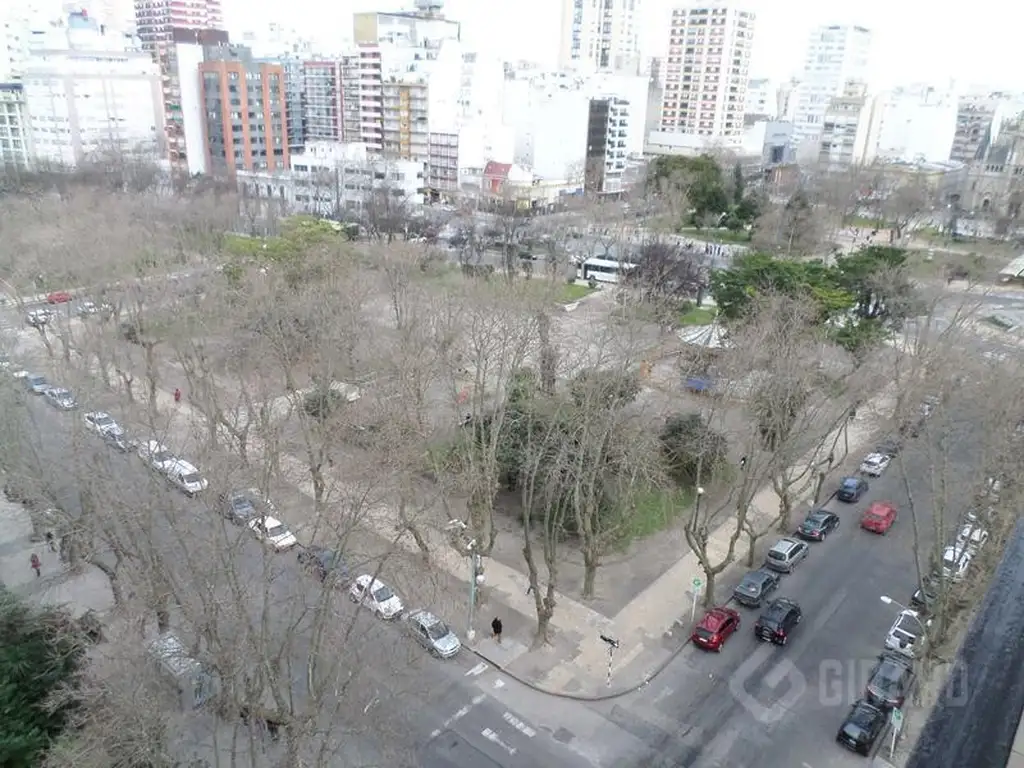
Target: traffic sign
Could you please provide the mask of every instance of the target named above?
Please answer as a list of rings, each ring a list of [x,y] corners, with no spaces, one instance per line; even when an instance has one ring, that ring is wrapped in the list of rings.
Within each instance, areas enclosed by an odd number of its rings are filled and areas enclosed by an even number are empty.
[[[699,591],[703,588],[703,581],[698,577],[693,577],[692,583],[694,590]]]
[[[894,708],[891,713],[891,721],[892,725],[896,731],[901,730],[903,719],[903,712],[898,708]]]

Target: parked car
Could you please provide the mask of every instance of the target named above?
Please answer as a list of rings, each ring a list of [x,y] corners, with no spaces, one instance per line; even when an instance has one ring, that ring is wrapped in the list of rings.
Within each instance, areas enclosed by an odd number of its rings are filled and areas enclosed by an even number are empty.
[[[857,477],[849,476],[842,479],[837,494],[837,498],[841,501],[849,503],[857,502],[867,492],[869,488],[868,482],[862,477]]]
[[[138,450],[138,456],[154,471],[163,473],[165,467],[178,459],[167,447],[155,440],[148,440],[141,444]]]
[[[768,641],[778,645],[786,645],[792,631],[802,620],[802,610],[796,602],[789,599],[780,597],[773,600],[763,611],[756,622],[754,628],[754,634],[759,640]]]
[[[442,621],[432,614],[424,610],[415,610],[403,615],[402,622],[404,627],[423,647],[439,658],[446,659],[454,657],[461,649],[461,642],[451,629]]]
[[[979,525],[969,523],[962,527],[957,537],[956,546],[968,550],[972,556],[977,554],[987,541],[989,536],[988,531]]]
[[[971,564],[973,557],[971,550],[965,545],[952,545],[945,548],[943,552],[942,569],[944,577],[954,582],[960,582],[965,578]]]
[[[340,552],[315,545],[299,548],[298,555],[298,561],[302,567],[314,574],[322,583],[330,579],[340,583],[347,583],[349,579],[349,572]]]
[[[772,570],[784,573],[790,573],[801,560],[807,555],[809,548],[807,543],[798,539],[788,538],[783,538],[774,544],[767,554],[765,566]]]
[[[828,534],[838,529],[840,522],[839,516],[829,510],[819,509],[809,513],[805,519],[797,529],[796,534],[802,538],[811,541],[824,541]]]
[[[49,404],[60,410],[68,411],[73,410],[77,407],[77,403],[71,391],[65,388],[57,387],[49,387],[44,393],[44,397]]]
[[[758,569],[747,573],[733,592],[733,599],[740,604],[750,608],[758,608],[767,597],[778,588],[780,581],[779,575],[767,569]]]
[[[741,622],[739,613],[732,609],[724,607],[716,607],[709,610],[699,622],[691,635],[691,641],[696,645],[707,650],[719,652],[728,638],[739,628]]]
[[[105,443],[109,446],[120,452],[125,453],[136,450],[138,446],[138,440],[128,438],[126,434],[122,431],[109,431],[102,433],[102,437]]]
[[[859,700],[854,703],[839,729],[836,738],[837,742],[848,749],[868,757],[885,732],[889,721],[889,713],[883,709],[875,706],[865,700]]]
[[[49,293],[47,296],[47,302],[50,304],[57,304],[66,303],[72,301],[72,296],[69,291],[59,290]]]
[[[297,538],[276,518],[267,516],[253,519],[248,522],[248,527],[259,540],[269,545],[276,551],[284,551],[298,545]]]
[[[51,318],[52,314],[50,310],[44,308],[40,309],[31,310],[26,313],[25,321],[27,325],[38,329],[48,324]]]
[[[902,447],[902,442],[899,437],[891,436],[886,438],[875,447],[873,453],[885,455],[893,458],[898,455]]]
[[[978,498],[992,504],[997,504],[1000,499],[1003,486],[1003,482],[1001,478],[995,477],[988,477],[982,489],[979,493]]]
[[[183,459],[176,458],[172,461],[163,465],[163,472],[170,483],[190,497],[195,497],[208,487],[208,481],[202,477],[197,468]]]
[[[898,614],[886,636],[885,643],[886,649],[914,658],[916,653],[922,649],[925,642],[925,623],[918,612],[908,609],[904,609]]]
[[[861,524],[862,529],[882,535],[886,534],[897,519],[897,510],[891,502],[873,502],[862,515]]]
[[[350,598],[354,602],[362,605],[373,611],[379,618],[387,620],[393,619],[401,614],[404,608],[401,599],[384,583],[365,574],[355,578],[350,588]]]
[[[872,705],[883,708],[898,708],[902,706],[912,687],[915,677],[912,660],[902,654],[889,652],[879,655],[879,660],[869,677],[864,696]]]
[[[248,491],[233,491],[219,494],[218,499],[221,515],[235,524],[245,524],[258,515],[254,500]]]
[[[26,388],[34,394],[43,395],[51,387],[45,376],[29,373],[24,379]]]
[[[941,577],[935,576],[925,576],[922,580],[921,584],[911,597],[910,602],[910,606],[920,614],[925,615],[930,613],[933,606],[939,598],[941,591]]]
[[[83,418],[87,429],[101,435],[110,432],[122,432],[123,430],[109,413],[98,411],[84,413]]]
[[[892,457],[887,454],[879,453],[871,453],[863,459],[859,467],[860,472],[871,477],[880,477],[886,470],[892,461]]]

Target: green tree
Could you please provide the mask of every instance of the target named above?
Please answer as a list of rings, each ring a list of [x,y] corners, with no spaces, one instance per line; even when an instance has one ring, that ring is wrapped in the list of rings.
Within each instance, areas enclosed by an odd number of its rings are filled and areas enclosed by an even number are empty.
[[[59,609],[37,610],[0,586],[0,764],[6,768],[33,768],[39,765],[46,751],[68,726],[79,704],[75,696],[85,658],[85,639],[68,615]]]
[[[733,183],[732,194],[733,204],[736,208],[741,205],[745,197],[745,181],[743,176],[742,167],[738,161],[733,168]]]
[[[674,190],[684,194],[689,211],[680,217],[680,225],[701,226],[710,216],[721,216],[730,210],[730,198],[721,167],[716,159],[708,154],[697,157],[663,156],[654,159],[647,183],[656,190]]]
[[[726,461],[727,441],[724,435],[712,429],[699,413],[672,414],[666,420],[659,437],[668,472],[677,483],[683,486],[693,486],[702,478],[708,478]]]
[[[860,249],[851,255],[836,259],[836,273],[839,284],[855,298],[854,312],[861,320],[879,320],[891,323],[901,323],[913,308],[913,288],[906,271],[907,254],[903,249],[884,246],[869,246]]]

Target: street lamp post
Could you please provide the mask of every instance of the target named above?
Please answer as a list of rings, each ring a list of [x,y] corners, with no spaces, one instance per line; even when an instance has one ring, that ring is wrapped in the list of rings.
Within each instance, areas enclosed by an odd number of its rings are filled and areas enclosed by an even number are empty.
[[[599,637],[608,647],[608,663],[606,681],[606,686],[610,688],[611,682],[614,653],[619,647],[619,641],[609,636],[600,633]]]

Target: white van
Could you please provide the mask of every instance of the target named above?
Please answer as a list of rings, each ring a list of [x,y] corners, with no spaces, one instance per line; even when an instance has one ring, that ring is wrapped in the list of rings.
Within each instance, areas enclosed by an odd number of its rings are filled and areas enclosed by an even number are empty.
[[[186,710],[199,708],[217,694],[219,686],[216,675],[199,661],[189,655],[184,645],[174,634],[165,633],[151,643],[148,648],[149,656],[163,676],[174,685],[180,699],[182,708]]]

